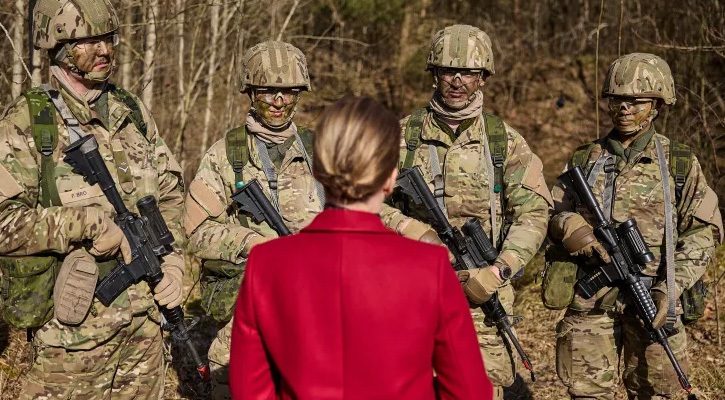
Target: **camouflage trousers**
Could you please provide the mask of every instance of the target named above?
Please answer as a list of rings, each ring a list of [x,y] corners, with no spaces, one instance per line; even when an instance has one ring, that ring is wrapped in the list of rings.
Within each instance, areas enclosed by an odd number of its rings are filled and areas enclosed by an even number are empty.
[[[623,366],[622,377],[629,399],[665,399],[678,398],[683,393],[673,368],[661,345],[651,342],[648,333],[631,308],[625,310],[624,314],[600,311],[580,312],[569,310],[558,324],[556,330],[557,343],[556,348],[557,373],[573,399],[582,398],[602,400],[615,399],[616,388],[619,383],[619,368]],[[669,344],[685,372],[688,368],[689,362],[686,351],[687,336],[679,317],[675,327],[680,331],[669,338]]]
[[[496,327],[489,327],[484,324],[484,316],[480,308],[471,310],[475,328],[477,333],[480,349],[484,360],[486,372],[494,387],[494,400],[503,400],[503,387],[511,386],[514,382],[516,364],[514,355],[509,352],[502,338],[498,333]],[[498,290],[500,300],[505,310],[510,314],[512,313],[514,300],[514,292],[512,287],[508,282]]]
[[[232,400],[230,392],[228,374],[230,355],[231,336],[232,332],[233,319],[221,328],[218,332],[210,347],[208,354],[212,384],[212,400]]]
[[[165,372],[162,334],[159,325],[143,315],[134,317],[129,325],[122,328],[109,341],[90,350],[67,350],[63,348],[47,346],[36,337],[33,342],[34,360],[21,393],[20,399],[26,400],[75,399],[91,400],[104,399],[160,399],[163,395],[163,389]]]

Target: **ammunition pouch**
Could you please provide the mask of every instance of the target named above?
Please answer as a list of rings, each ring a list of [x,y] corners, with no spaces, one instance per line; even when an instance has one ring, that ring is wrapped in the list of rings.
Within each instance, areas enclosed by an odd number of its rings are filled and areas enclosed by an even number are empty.
[[[204,269],[204,273],[202,281],[202,288],[201,305],[207,315],[211,317],[216,321],[221,323],[225,323],[231,320],[235,304],[246,267],[246,263],[242,265],[220,260],[210,260],[203,263]]]
[[[546,259],[542,285],[542,300],[546,308],[553,310],[560,310],[568,307],[574,298],[578,269],[577,265],[564,247],[559,245],[552,245],[547,248],[545,257]]]
[[[52,318],[54,309],[53,294],[54,285],[60,268],[60,264],[58,258],[54,256],[26,256],[18,257],[2,256],[0,260],[0,267],[2,274],[0,281],[0,297],[2,301],[2,316],[5,321],[14,327],[19,329],[36,328],[42,326]]]
[[[682,320],[684,324],[690,324],[695,322],[704,316],[705,300],[707,293],[707,285],[701,278],[691,287],[683,291],[680,300],[683,310]]]

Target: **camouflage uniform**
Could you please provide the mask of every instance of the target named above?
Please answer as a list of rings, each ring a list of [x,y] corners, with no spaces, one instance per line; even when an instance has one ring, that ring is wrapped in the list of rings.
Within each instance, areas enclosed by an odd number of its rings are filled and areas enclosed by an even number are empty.
[[[551,197],[543,178],[541,161],[531,150],[522,136],[508,125],[504,123],[507,142],[505,161],[503,167],[503,182],[502,195],[496,194],[492,199],[489,185],[493,182],[486,165],[484,146],[486,140],[483,115],[478,115],[461,123],[455,133],[432,112],[429,108],[424,119],[421,137],[422,143],[415,153],[413,165],[420,166],[425,179],[434,191],[431,163],[430,146],[435,146],[444,180],[444,201],[451,224],[459,229],[471,217],[478,218],[485,232],[500,243],[500,260],[504,260],[515,276],[533,258],[545,237]],[[495,327],[486,327],[483,322],[484,317],[479,308],[474,308],[472,314],[487,372],[496,389],[495,396],[502,398],[502,386],[510,386],[514,381],[515,365]],[[401,225],[411,217],[421,221],[429,221],[428,211],[411,203],[407,217],[398,209],[387,207],[382,212],[383,223],[402,234]],[[498,291],[500,301],[509,313],[513,312],[514,292],[509,281],[505,281]],[[503,230],[491,233],[491,201],[496,201],[496,225]],[[405,159],[408,152],[405,138],[401,142],[401,160]],[[410,116],[400,121],[404,132]],[[468,45],[468,59],[476,47]]]
[[[107,396],[110,391],[121,390],[119,381],[112,376],[147,376],[155,379],[127,380],[139,391],[136,396],[152,398],[157,396],[163,385],[162,340],[158,323],[159,315],[148,285],[142,282],[130,287],[107,308],[95,300],[87,318],[79,327],[66,326],[53,319],[35,333],[33,342],[36,358],[23,391],[24,395],[49,390],[76,391]],[[4,144],[0,150],[2,165],[22,189],[22,193],[3,199],[0,208],[0,253],[4,255],[30,255],[48,252],[67,254],[79,243],[70,243],[67,237],[78,237],[80,215],[78,210],[83,207],[96,207],[110,213],[114,210],[97,185],[91,187],[63,161],[63,150],[69,143],[68,132],[60,116],[56,118],[59,135],[59,143],[54,153],[56,182],[62,206],[44,209],[38,204],[40,158],[32,138],[27,101],[22,97],[10,109],[0,124],[0,136]],[[163,216],[176,239],[180,244],[183,195],[181,169],[158,132],[151,116],[137,98],[149,130],[145,137],[129,119],[130,109],[111,92],[107,92],[109,116],[107,127],[60,87],[64,99],[80,123],[84,133],[94,135],[99,143],[99,150],[116,182],[127,206],[134,210],[136,201],[149,194],[156,197]],[[113,160],[121,153],[125,153],[128,173],[122,171]],[[142,356],[147,361],[137,364],[127,361]],[[111,367],[116,356],[122,360],[117,369]],[[77,379],[80,373],[87,374],[89,380]],[[71,383],[63,374],[74,373]],[[97,354],[93,363],[88,361],[91,354]],[[133,179],[119,180],[119,175],[128,176]],[[177,244],[175,253],[182,255]],[[71,353],[64,350],[84,350]]]
[[[204,262],[205,285],[204,290],[211,300],[207,303],[223,301],[232,302],[229,307],[233,306],[246,265],[246,259],[242,250],[255,235],[273,238],[278,235],[264,222],[257,224],[245,213],[241,214],[231,199],[231,195],[240,187],[229,159],[226,139],[222,139],[214,144],[203,157],[195,178],[189,186],[185,227],[189,242],[189,251]],[[277,191],[281,216],[291,232],[296,233],[322,210],[323,205],[316,189],[316,184],[304,154],[306,146],[300,147],[293,135],[286,144],[287,150],[276,159]],[[213,399],[230,398],[227,373],[228,369],[232,321],[218,321],[223,325],[212,344],[209,353],[214,389]],[[260,158],[253,132],[249,132],[246,150],[249,158],[241,173],[242,182],[258,179],[268,198],[272,199],[267,176]],[[305,72],[292,79],[285,65],[281,74],[283,82],[290,86],[301,86],[310,79],[306,77],[306,65],[302,64]],[[248,79],[252,82],[275,82],[269,69]],[[225,274],[237,276],[233,286],[224,285],[225,280],[218,277]],[[265,47],[261,54],[268,54]],[[225,289],[230,293],[218,293]]]
[[[31,399],[56,398],[161,398],[165,372],[159,312],[150,289],[145,281],[131,286],[106,307],[94,299],[87,317],[77,326],[65,325],[54,318],[32,332],[33,361],[20,397]],[[4,256],[54,255],[60,258],[80,247],[83,212],[85,208],[99,209],[110,214],[113,208],[97,185],[90,186],[63,159],[63,151],[69,144],[69,132],[58,112],[54,121],[58,131],[58,143],[52,155],[55,166],[54,177],[61,204],[43,208],[39,203],[41,188],[41,156],[36,149],[27,100],[21,96],[7,110],[0,123],[0,176],[0,254]],[[54,79],[53,84],[79,123],[84,134],[95,136],[101,154],[127,207],[135,212],[136,201],[147,195],[156,197],[161,212],[176,240],[171,258],[183,259],[179,244],[183,237],[182,228],[183,186],[180,167],[159,134],[153,118],[138,98],[133,98],[146,125],[145,136],[131,119],[132,110],[109,84],[95,103],[104,103],[108,115],[99,108],[93,109],[74,98]],[[83,11],[64,9],[65,24],[89,24],[76,16]],[[89,7],[107,6],[105,17],[111,15],[117,27],[115,13],[108,2],[99,2]],[[39,1],[35,11],[47,12],[53,1]],[[97,259],[107,265],[105,273],[115,265],[107,260]],[[94,19],[105,15],[95,9]],[[90,5],[81,0],[79,10]],[[88,28],[89,34],[98,33]]]
[[[572,398],[614,399],[618,380],[619,356],[623,357],[623,379],[630,398],[670,398],[681,391],[676,375],[660,344],[652,342],[633,305],[627,308],[627,299],[618,295],[618,289],[604,288],[588,301],[576,294],[556,329],[557,343],[557,373],[567,387]],[[643,279],[651,279],[655,286],[663,284],[666,276],[665,247],[665,201],[656,142],[660,140],[668,161],[672,142],[655,131],[653,125],[639,136],[625,150],[614,132],[595,142],[588,157],[580,166],[590,172],[594,163],[604,154],[616,155],[615,188],[611,216],[613,222],[619,223],[631,218],[635,219],[655,258],[642,272]],[[687,174],[680,201],[676,202],[674,178],[667,175],[672,198],[675,253],[675,297],[679,298],[683,290],[692,286],[704,273],[713,256],[716,243],[720,238],[722,224],[717,207],[717,198],[707,184],[699,162],[694,158]],[[620,91],[631,96],[642,91],[642,85],[634,85],[641,77],[649,74],[650,81],[661,82],[662,78],[651,78],[652,74],[645,68],[637,70],[636,59],[629,55],[615,62],[606,81],[604,93],[610,95],[617,85]],[[593,221],[584,206],[576,207],[558,182],[552,190],[555,206],[552,225],[572,211],[579,213],[588,221]],[[669,338],[671,347],[685,372],[690,364],[686,354],[687,338],[681,319],[677,318],[674,328],[680,331]],[[604,205],[605,173],[599,173],[591,189],[600,203]],[[669,104],[674,103],[674,85],[671,95],[651,93],[641,96],[660,98]],[[665,62],[658,57],[644,54],[643,62],[652,65]],[[626,62],[632,62],[628,69],[616,66]],[[678,300],[677,313],[683,312]],[[666,75],[671,80],[667,66]]]

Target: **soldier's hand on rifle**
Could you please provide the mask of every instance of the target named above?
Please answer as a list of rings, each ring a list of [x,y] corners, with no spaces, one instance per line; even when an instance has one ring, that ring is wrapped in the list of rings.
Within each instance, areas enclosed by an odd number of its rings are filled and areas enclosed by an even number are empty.
[[[495,265],[488,267],[457,271],[457,273],[463,289],[470,303],[477,306],[482,304],[489,300],[502,284],[503,280],[498,273],[499,267]]]
[[[669,300],[667,291],[666,286],[662,288],[653,288],[651,292],[652,299],[657,309],[657,312],[652,322],[652,325],[655,330],[662,328],[666,323],[669,304]]]
[[[241,253],[241,257],[248,258],[251,251],[253,247],[260,244],[271,240],[261,235],[255,233],[251,233],[245,238],[243,247]]]
[[[406,237],[423,242],[440,246],[445,246],[435,231],[428,225],[414,219],[410,219],[403,227],[401,230],[401,234]],[[452,264],[455,263],[455,256],[446,248],[448,251],[448,256],[449,260]]]
[[[605,263],[611,262],[610,257],[606,250],[596,237],[590,224],[580,215],[576,213],[561,213],[555,217],[550,225],[550,233],[553,239],[561,241],[562,244],[572,256],[582,256],[586,258],[590,258],[596,255]]]
[[[180,306],[183,300],[183,284],[184,264],[183,257],[173,253],[164,257],[161,268],[164,274],[161,280],[154,289],[154,298],[160,306],[164,306],[169,309]]]
[[[132,259],[130,246],[123,232],[112,219],[109,214],[95,207],[87,207],[83,209],[85,213],[82,221],[83,227],[83,237],[92,241],[92,246],[88,251],[95,256],[104,257],[111,257],[115,255],[120,251],[125,263],[130,263]]]

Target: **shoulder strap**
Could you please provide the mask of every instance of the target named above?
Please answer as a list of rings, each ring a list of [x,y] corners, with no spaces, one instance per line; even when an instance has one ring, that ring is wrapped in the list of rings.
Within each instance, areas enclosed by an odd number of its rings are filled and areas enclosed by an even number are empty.
[[[687,175],[692,167],[692,151],[690,147],[683,143],[672,140],[670,142],[670,154],[669,167],[670,173],[674,180],[675,184],[676,203],[680,202]]]
[[[235,174],[235,187],[240,188],[244,185],[242,174],[242,170],[249,160],[249,156],[247,144],[247,134],[245,125],[242,125],[227,132],[225,136],[226,150],[227,158]]]
[[[421,144],[421,139],[424,120],[428,110],[427,108],[421,108],[414,111],[409,118],[406,124],[405,133],[404,131],[407,151],[404,161],[401,167],[401,170],[413,167],[415,152]]]
[[[494,193],[501,193],[503,186],[503,167],[508,151],[507,146],[508,136],[502,119],[492,114],[484,113],[484,122],[486,126],[486,131],[494,169]]]
[[[41,191],[40,202],[43,207],[59,206],[61,204],[55,179],[55,163],[53,159],[53,152],[58,142],[58,129],[56,123],[56,110],[44,89],[35,87],[23,93],[28,103],[31,127],[31,131],[37,151],[41,154],[40,179]]]
[[[147,125],[143,117],[143,114],[135,97],[129,92],[112,84],[111,90],[131,111],[129,117],[136,127],[142,134],[145,138],[147,135]]]
[[[313,155],[313,147],[314,131],[308,128],[304,127],[298,127],[298,133],[301,139],[304,149],[311,158]]]
[[[578,166],[585,168],[592,150],[596,143],[594,142],[589,142],[579,146],[574,152],[571,158],[571,164],[572,168]]]

